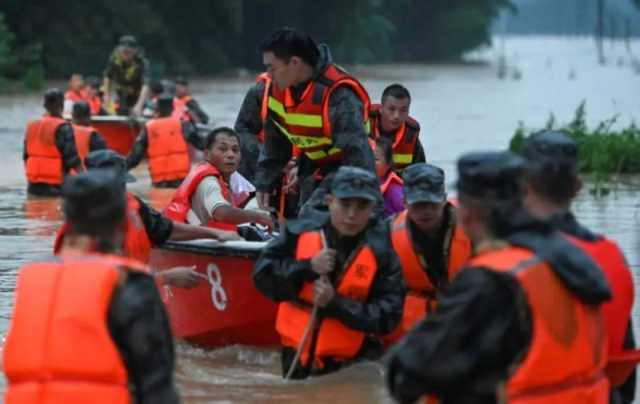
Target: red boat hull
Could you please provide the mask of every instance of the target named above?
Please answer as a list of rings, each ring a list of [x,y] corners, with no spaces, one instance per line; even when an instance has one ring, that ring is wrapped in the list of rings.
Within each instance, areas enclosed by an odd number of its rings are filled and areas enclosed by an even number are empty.
[[[138,134],[140,129],[140,123],[125,117],[113,116],[100,116],[92,118],[91,125],[103,136],[107,143],[108,147],[125,156],[129,153]]]
[[[154,271],[161,271],[178,266],[194,266],[207,280],[192,289],[181,289],[176,287],[162,286],[160,292],[167,309],[172,327],[175,336],[205,347],[217,347],[236,344],[259,346],[278,346],[279,338],[275,330],[276,304],[265,297],[255,289],[251,276],[254,264],[263,243],[228,243],[224,245],[209,241],[202,240],[186,243],[169,243],[161,249],[153,249],[150,264]],[[242,248],[230,245],[241,245]]]

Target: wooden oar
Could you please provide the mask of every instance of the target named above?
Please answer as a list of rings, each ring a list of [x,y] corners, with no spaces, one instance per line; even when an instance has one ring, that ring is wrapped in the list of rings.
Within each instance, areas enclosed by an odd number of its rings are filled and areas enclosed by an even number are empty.
[[[297,367],[301,354],[305,346],[311,331],[314,327],[317,319],[318,306],[315,300],[313,306],[311,313],[307,326],[304,332],[301,340],[299,344],[295,355],[287,373],[284,380],[289,380]],[[325,234],[323,230],[321,230],[321,236],[324,249],[328,248],[328,246]],[[326,275],[321,275],[320,279],[328,280],[327,279]]]

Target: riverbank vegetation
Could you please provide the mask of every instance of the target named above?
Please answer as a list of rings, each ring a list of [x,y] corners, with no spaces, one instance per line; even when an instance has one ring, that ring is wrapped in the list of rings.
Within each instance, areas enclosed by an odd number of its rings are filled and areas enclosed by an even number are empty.
[[[634,123],[622,128],[615,126],[618,120],[615,116],[600,123],[593,128],[588,127],[586,121],[586,110],[584,101],[576,110],[573,118],[568,124],[557,124],[555,117],[551,116],[544,127],[535,130],[527,129],[521,122],[510,142],[510,149],[516,152],[520,150],[526,137],[543,129],[564,131],[577,142],[579,149],[579,168],[581,172],[591,174],[600,192],[607,189],[601,185],[610,179],[613,174],[640,174],[640,128]]]
[[[26,91],[39,89],[43,86],[44,80],[44,74],[40,61],[40,49],[38,45],[24,47],[20,49],[15,48],[15,35],[8,28],[4,16],[0,12],[0,93]]]
[[[319,42],[327,42],[332,49],[334,58],[340,64],[398,62],[419,62],[456,59],[468,50],[490,42],[490,24],[502,9],[513,8],[512,0],[357,0],[350,1],[332,0],[317,2],[293,0],[194,0],[187,2],[168,0],[113,0],[105,2],[87,2],[67,0],[40,2],[17,0],[2,0],[5,26],[0,28],[0,77],[29,82],[40,70],[49,78],[67,78],[73,72],[100,76],[110,52],[120,35],[134,34],[145,50],[155,75],[208,75],[235,68],[263,69],[257,50],[258,45],[265,35],[279,26],[291,26],[307,32]],[[11,67],[4,66],[8,60]]]

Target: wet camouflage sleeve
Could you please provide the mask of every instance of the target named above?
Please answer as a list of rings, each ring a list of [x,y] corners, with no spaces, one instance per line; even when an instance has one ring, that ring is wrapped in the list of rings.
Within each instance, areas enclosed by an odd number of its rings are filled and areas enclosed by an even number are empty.
[[[329,115],[333,132],[333,141],[336,146],[343,150],[344,159],[341,165],[347,165],[359,167],[370,171],[375,172],[375,161],[372,150],[368,143],[368,135],[366,134],[363,119],[363,111],[364,105],[360,99],[352,89],[346,86],[341,86],[334,91],[329,100]]]
[[[260,152],[260,144],[257,137],[258,133],[262,130],[263,124],[260,115],[262,97],[264,90],[264,83],[261,82],[253,84],[245,96],[234,126],[234,130],[238,133],[240,140],[242,156],[241,163],[238,171],[246,178],[251,181],[254,177]]]
[[[174,348],[168,318],[153,278],[145,273],[129,272],[126,282],[116,289],[113,295],[108,313],[108,328],[115,343],[124,360],[133,396],[138,404],[169,404],[178,403],[179,399],[174,383],[173,374],[175,363]]]
[[[440,294],[436,312],[428,316],[411,331],[404,340],[392,348],[388,355],[387,383],[392,394],[399,402],[408,403],[425,394],[436,394],[446,402],[497,402],[496,387],[499,382],[508,379],[509,368],[528,347],[531,336],[531,325],[530,312],[522,289],[513,277],[480,268],[469,268],[462,271],[448,289]]]
[[[131,169],[135,167],[139,164],[146,153],[148,145],[148,136],[144,127],[143,127],[137,137],[132,148],[127,157],[127,168]]]
[[[56,131],[55,140],[56,145],[59,151],[62,156],[65,172],[67,172],[72,169],[80,167],[81,164],[79,156],[77,152],[72,126],[67,123],[60,125]]]

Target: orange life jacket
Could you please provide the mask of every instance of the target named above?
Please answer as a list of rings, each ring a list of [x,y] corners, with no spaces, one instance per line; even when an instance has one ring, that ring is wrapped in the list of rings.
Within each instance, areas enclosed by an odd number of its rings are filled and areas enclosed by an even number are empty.
[[[323,358],[330,358],[334,360],[343,361],[354,358],[360,349],[365,337],[363,332],[347,327],[337,319],[329,318],[323,318],[317,334],[314,366],[321,367]],[[355,252],[336,287],[336,293],[354,300],[366,301],[377,272],[377,259],[369,246],[365,245]],[[276,328],[281,337],[282,345],[297,349],[310,319],[311,309],[309,305],[313,303],[313,282],[305,282],[298,296],[304,304],[289,301],[280,303],[278,310],[276,322]],[[306,260],[312,258],[324,248],[321,231],[310,231],[300,235],[297,245],[296,260]],[[309,362],[311,356],[310,349],[311,338],[308,338],[300,356],[301,363],[306,366]]]
[[[433,311],[437,303],[436,299],[437,287],[428,279],[425,259],[417,254],[407,226],[408,213],[406,209],[393,220],[392,229],[392,244],[400,260],[404,278],[408,289],[405,300],[402,319],[396,330],[384,337],[385,343],[390,344],[398,340],[429,312]],[[453,279],[472,255],[471,241],[459,225],[455,225],[447,250],[443,252],[447,263],[447,271],[449,282]]]
[[[615,364],[607,367],[607,374],[612,385],[618,386],[624,383],[639,361],[638,350],[625,350],[624,342],[629,322],[634,299],[634,290],[632,276],[625,259],[618,246],[613,242],[605,238],[594,241],[587,241],[567,235],[568,239],[593,259],[603,271],[612,291],[612,299],[602,305],[602,311],[608,335],[608,350],[610,362],[620,361],[628,362],[626,372],[617,372]]]
[[[369,123],[369,111],[370,101],[367,93],[363,86],[355,79],[332,63],[319,76],[308,84],[299,101],[296,101],[289,88],[282,90],[275,86],[271,86],[268,101],[269,115],[275,125],[288,139],[295,146],[310,159],[320,164],[339,161],[343,158],[341,150],[333,145],[332,134],[329,112],[329,99],[334,90],[341,86],[348,86],[355,92],[364,104],[363,115],[363,123],[368,131]]]
[[[149,169],[153,183],[176,180],[185,178],[189,172],[191,164],[187,145],[182,130],[182,122],[178,119],[171,117],[151,119],[146,124],[146,128],[148,136],[148,147],[147,152],[149,159]]]
[[[399,127],[394,136],[392,148],[393,152],[392,157],[394,168],[401,171],[409,165],[413,163],[416,146],[419,139],[420,129],[419,123],[414,119],[410,117]],[[371,120],[372,136],[377,140],[381,135],[381,104],[371,104],[370,116]]]
[[[381,185],[380,189],[382,194],[384,195],[390,185],[394,184],[403,185],[403,180],[396,174],[392,171],[390,171],[385,180]]]
[[[187,105],[193,98],[189,95],[179,98],[175,96],[173,104],[174,108],[172,115],[172,117],[180,119],[186,121],[192,122],[193,120],[189,112]]]
[[[102,108],[102,101],[100,97],[96,95],[88,99],[87,100],[88,103],[90,107],[90,110],[92,115],[98,115],[100,112]]]
[[[204,162],[193,168],[174,194],[171,201],[166,207],[163,213],[172,220],[186,224],[188,211],[191,209],[191,198],[196,191],[200,183],[207,177],[212,176],[216,178],[220,186],[223,196],[231,205],[235,207],[231,193],[228,185],[217,168],[206,162]],[[237,226],[230,224],[211,220],[206,226],[229,230],[235,230]]]
[[[140,208],[140,204],[136,197],[127,192],[127,221],[125,225],[125,235],[122,248],[122,252],[126,256],[147,264],[149,261],[152,245],[145,228],[144,223],[139,213]],[[65,222],[58,230],[54,244],[54,254],[58,255],[61,250],[64,237],[71,229],[69,224]]]
[[[65,119],[45,115],[41,119],[30,122],[27,127],[26,134],[26,144],[27,158],[25,162],[26,175],[29,183],[44,183],[54,185],[62,185],[64,178],[64,172],[62,156],[55,143],[56,136],[56,132],[59,126],[66,123]]]
[[[86,97],[86,94],[84,90],[76,91],[69,90],[65,92],[64,98],[73,102],[85,101]]]
[[[526,249],[515,247],[508,247],[482,253],[470,260],[470,266],[481,267],[513,276],[524,290],[532,315],[532,337],[526,355],[513,371],[506,385],[506,395],[510,404],[526,404],[561,403],[565,404],[608,403],[609,384],[604,372],[607,355],[607,344],[602,315],[599,309],[583,303],[567,288],[548,265]]]
[[[31,264],[24,267],[19,271],[13,317],[4,348],[4,372],[9,382],[5,397],[6,404],[34,404],[38,403],[57,404],[94,403],[98,404],[131,403],[127,371],[121,355],[113,341],[106,321],[112,296],[121,275],[121,269],[147,271],[140,263],[113,256],[91,255],[85,257],[63,258],[61,262]]]
[[[90,151],[90,143],[91,135],[95,130],[90,126],[85,126],[81,125],[73,124],[73,130],[77,152],[80,159],[83,167],[84,167],[84,160]]]
[[[140,210],[140,202],[131,193],[127,193],[127,220],[126,224],[124,246],[123,250],[126,256],[136,259],[144,263],[148,263],[152,246],[151,242],[139,212]]]

